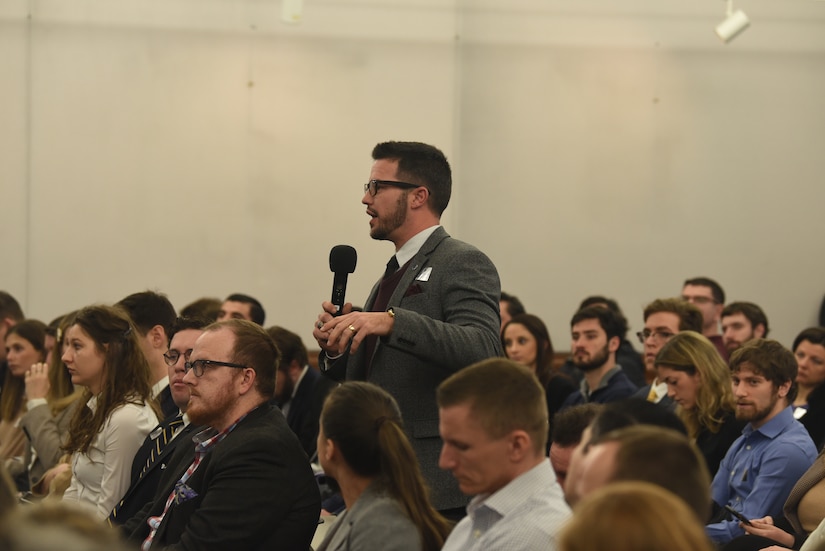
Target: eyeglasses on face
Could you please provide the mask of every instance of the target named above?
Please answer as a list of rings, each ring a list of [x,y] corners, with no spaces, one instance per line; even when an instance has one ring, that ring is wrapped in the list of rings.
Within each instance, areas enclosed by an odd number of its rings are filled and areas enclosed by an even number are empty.
[[[666,342],[676,334],[668,331],[653,331],[646,329],[636,333],[640,343],[644,344],[647,339],[652,337],[655,342]]]
[[[185,361],[189,361],[188,360],[192,352],[192,349],[187,349],[182,355],[179,351],[170,349],[163,356],[166,364],[170,367],[176,365],[180,357],[183,356]]]
[[[403,182],[372,179],[364,185],[364,192],[369,194],[374,197],[382,186],[386,186],[395,187],[403,189],[412,189],[424,186]]]
[[[188,373],[191,369],[194,373],[195,377],[201,377],[203,374],[206,367],[213,367],[224,366],[234,368],[244,369],[248,367],[244,365],[234,363],[201,359],[190,362],[188,360],[185,364],[185,373]]]

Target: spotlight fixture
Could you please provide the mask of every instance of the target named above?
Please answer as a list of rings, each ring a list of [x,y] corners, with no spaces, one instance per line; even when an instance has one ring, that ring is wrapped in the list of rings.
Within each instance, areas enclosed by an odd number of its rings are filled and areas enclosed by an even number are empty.
[[[715,28],[716,33],[725,45],[732,40],[742,32],[750,25],[750,21],[746,14],[741,9],[734,12],[732,0],[727,0],[726,19]]]

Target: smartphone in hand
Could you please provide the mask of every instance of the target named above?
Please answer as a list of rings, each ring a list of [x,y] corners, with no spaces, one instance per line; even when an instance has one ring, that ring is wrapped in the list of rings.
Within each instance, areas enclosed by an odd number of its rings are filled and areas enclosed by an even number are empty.
[[[743,523],[749,526],[752,526],[752,524],[749,519],[748,519],[741,513],[733,508],[729,505],[725,505],[724,507],[726,511],[727,511],[732,515]]]

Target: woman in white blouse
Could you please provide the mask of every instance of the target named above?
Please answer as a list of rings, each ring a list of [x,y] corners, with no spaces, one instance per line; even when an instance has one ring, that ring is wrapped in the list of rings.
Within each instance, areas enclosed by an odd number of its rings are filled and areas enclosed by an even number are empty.
[[[90,306],[79,311],[65,335],[66,347],[63,358],[74,384],[87,387],[81,403],[71,421],[66,449],[72,454],[72,481],[62,499],[76,501],[91,506],[101,520],[105,519],[129,487],[131,466],[135,454],[147,435],[158,423],[156,407],[151,399],[150,369],[139,345],[136,330],[126,314],[119,310],[108,306]]]

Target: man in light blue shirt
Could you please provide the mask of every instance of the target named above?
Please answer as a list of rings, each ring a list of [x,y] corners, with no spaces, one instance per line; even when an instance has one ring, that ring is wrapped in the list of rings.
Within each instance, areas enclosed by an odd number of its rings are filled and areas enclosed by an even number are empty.
[[[441,468],[451,471],[463,493],[475,496],[467,507],[467,517],[460,521],[445,542],[443,551],[487,550],[556,550],[556,533],[571,514],[549,461],[544,453],[548,429],[546,398],[543,388],[530,370],[509,360],[496,358],[480,362],[457,372],[439,385],[436,396],[439,409],[439,431],[443,441],[439,464]]]
[[[774,340],[754,339],[735,351],[730,359],[733,391],[736,401],[736,418],[749,421],[739,439],[735,441],[724,458],[712,483],[711,493],[714,502],[720,506],[728,505],[749,519],[782,515],[783,505],[795,483],[816,459],[817,451],[804,426],[794,419],[791,406],[797,393],[796,383],[797,365],[792,353]],[[717,521],[706,526],[707,533],[717,544],[723,544],[745,533],[737,519]]]

